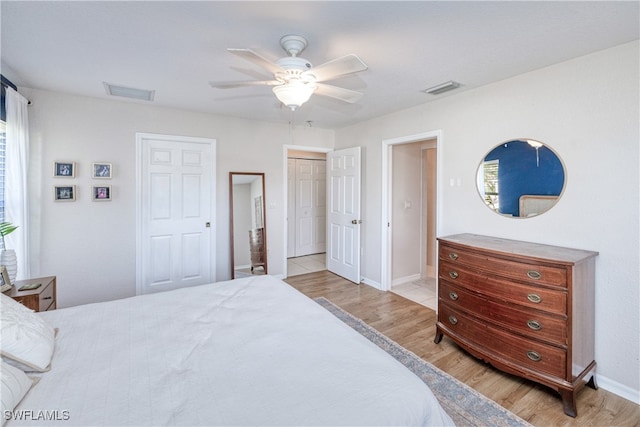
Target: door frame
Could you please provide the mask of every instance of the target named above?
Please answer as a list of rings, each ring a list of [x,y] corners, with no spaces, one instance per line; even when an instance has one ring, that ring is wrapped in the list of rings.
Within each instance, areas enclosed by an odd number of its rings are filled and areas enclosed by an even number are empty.
[[[382,169],[381,176],[382,180],[381,203],[381,284],[380,282],[381,290],[390,291],[392,282],[391,254],[392,242],[392,228],[390,225],[392,222],[392,203],[391,199],[392,187],[392,149],[394,145],[404,144],[418,142],[430,139],[436,139],[437,161],[436,210],[436,236],[440,234],[441,221],[442,215],[442,207],[441,198],[443,181],[442,172],[442,130],[435,130],[417,134],[404,136],[382,140]]]
[[[287,144],[283,144],[283,192],[284,198],[283,213],[284,211],[283,220],[283,268],[282,278],[287,278],[288,276],[287,266],[288,252],[287,248],[288,236],[288,214],[287,210],[289,197],[288,192],[288,185],[287,181],[288,171],[288,151],[291,150],[305,151],[309,152],[328,153],[334,151],[334,148],[319,147]]]
[[[136,172],[135,194],[136,206],[135,229],[136,237],[136,295],[140,295],[144,294],[144,286],[142,274],[142,230],[143,196],[141,191],[142,187],[143,179],[142,173],[143,169],[142,161],[143,147],[145,140],[154,139],[177,142],[201,143],[211,145],[211,150],[212,154],[211,159],[212,172],[210,212],[210,221],[213,226],[210,229],[210,275],[212,283],[217,280],[216,271],[217,271],[216,244],[217,240],[216,233],[217,228],[216,207],[217,175],[217,140],[213,138],[193,137],[150,133],[136,132]]]

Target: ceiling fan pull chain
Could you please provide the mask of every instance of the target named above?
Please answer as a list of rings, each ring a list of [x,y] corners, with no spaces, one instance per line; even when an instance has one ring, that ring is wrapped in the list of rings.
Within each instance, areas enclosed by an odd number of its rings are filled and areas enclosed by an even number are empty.
[[[289,131],[289,141],[292,146],[293,144],[293,128],[294,112],[296,112],[292,109],[290,109]]]

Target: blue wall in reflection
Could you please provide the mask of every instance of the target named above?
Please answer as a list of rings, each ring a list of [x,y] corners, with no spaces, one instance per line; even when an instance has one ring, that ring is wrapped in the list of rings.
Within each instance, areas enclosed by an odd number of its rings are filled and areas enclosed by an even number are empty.
[[[508,143],[502,144],[494,149],[485,157],[485,161],[499,159],[498,179],[499,193],[499,213],[519,216],[519,199],[521,195],[548,195],[558,196],[562,192],[565,178],[564,169],[560,160],[553,151],[544,146],[537,149],[524,141],[509,141]]]

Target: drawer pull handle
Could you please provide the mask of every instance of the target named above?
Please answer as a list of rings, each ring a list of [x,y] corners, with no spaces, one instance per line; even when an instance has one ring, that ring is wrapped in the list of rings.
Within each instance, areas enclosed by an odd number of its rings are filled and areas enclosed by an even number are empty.
[[[535,330],[540,330],[542,329],[542,325],[539,321],[535,320],[529,320],[528,322],[527,320],[527,325],[530,329]]]
[[[458,294],[452,291],[452,292],[449,293],[450,298],[455,301],[456,300],[458,299]]]
[[[542,356],[538,353],[534,351],[527,351],[527,357],[531,360],[535,362],[538,362],[542,360]]]
[[[49,297],[44,297],[41,299],[45,300],[49,300],[52,299],[52,296],[47,296]]]
[[[542,276],[542,275],[539,271],[533,270],[531,270],[527,272],[527,276],[532,279],[537,280],[541,278]]]
[[[449,321],[452,325],[456,325],[458,323],[458,319],[454,316],[453,315],[449,316]]]
[[[542,301],[542,297],[537,294],[529,294],[528,293],[527,298],[530,302],[538,304],[539,303]]]
[[[459,275],[457,272],[452,270],[452,271],[449,272],[449,276],[453,279],[457,279]]]
[[[450,252],[452,253],[449,253],[449,257],[453,260],[457,260],[459,256],[458,255],[458,254],[454,252]]]

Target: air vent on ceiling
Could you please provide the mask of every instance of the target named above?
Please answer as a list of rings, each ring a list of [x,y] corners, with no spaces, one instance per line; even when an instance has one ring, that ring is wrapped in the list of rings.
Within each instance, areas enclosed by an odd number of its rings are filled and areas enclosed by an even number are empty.
[[[460,83],[453,81],[449,81],[438,85],[424,90],[424,92],[429,94],[436,95],[443,93],[447,91],[455,89],[459,87]]]
[[[108,95],[117,96],[133,99],[148,101],[153,101],[155,94],[155,90],[148,90],[132,88],[121,86],[115,85],[105,82],[103,82],[106,91]]]

